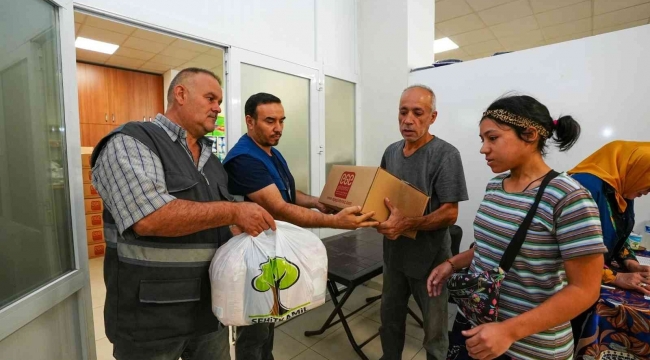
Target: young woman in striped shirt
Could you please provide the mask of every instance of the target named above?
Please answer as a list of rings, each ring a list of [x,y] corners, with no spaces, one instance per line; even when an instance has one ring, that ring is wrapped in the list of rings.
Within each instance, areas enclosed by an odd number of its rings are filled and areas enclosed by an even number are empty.
[[[569,321],[592,305],[598,299],[600,287],[600,274],[606,249],[603,244],[598,208],[590,194],[568,175],[560,174],[547,186],[523,245],[501,287],[498,322],[479,325],[463,333],[469,355],[476,359],[512,358],[517,359],[571,359],[573,352],[573,337]],[[543,160],[547,140],[552,139],[562,152],[568,150],[577,141],[580,131],[578,123],[568,115],[554,121],[546,107],[530,96],[509,96],[494,101],[484,114],[480,123],[481,152],[494,173],[504,173],[489,181],[484,198],[477,213],[474,224],[475,247],[456,256],[433,270],[428,280],[430,295],[435,297],[455,270],[467,267],[472,274],[497,267],[508,245],[533,203],[541,180],[551,169]]]

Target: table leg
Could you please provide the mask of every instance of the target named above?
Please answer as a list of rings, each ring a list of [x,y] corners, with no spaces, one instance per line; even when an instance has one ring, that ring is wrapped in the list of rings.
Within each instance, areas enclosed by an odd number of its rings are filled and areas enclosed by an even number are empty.
[[[334,309],[324,324],[319,330],[313,331],[306,331],[304,336],[310,336],[319,335],[329,328],[336,325],[342,321],[340,319],[332,322],[333,318],[337,315],[337,311],[338,310]],[[366,299],[367,303],[364,305],[347,314],[345,317],[348,318],[371,305],[377,300],[381,299],[381,296]],[[338,297],[341,293],[337,287],[335,282],[332,282],[331,291],[328,283],[328,291],[332,299]],[[347,301],[346,296],[340,300],[341,305]],[[347,293],[348,287],[343,290]],[[333,291],[337,294],[335,295],[331,292]]]
[[[347,298],[351,294],[355,287],[356,286],[352,286],[347,289],[346,293],[339,304],[337,298],[332,296],[332,300],[335,305],[335,310],[338,314],[347,336],[353,348],[360,358],[364,360],[369,360],[363,352],[360,347],[356,342],[349,326],[346,320],[342,310],[342,306]],[[368,343],[371,339],[364,341],[362,346]],[[334,286],[328,281],[329,288]],[[379,334],[375,334],[373,338],[377,336]],[[331,288],[330,291],[334,291]]]
[[[409,306],[408,310],[408,314],[419,324],[419,326],[423,328],[423,323],[422,319],[419,318]]]
[[[323,334],[328,328],[340,322],[340,320],[334,323],[332,323],[333,318],[337,315],[339,308],[342,308],[343,305],[347,300],[351,294],[354,287],[350,289],[345,289],[347,290],[339,304],[337,300],[338,293],[338,288],[337,290],[336,285],[333,281],[329,280],[327,282],[327,287],[329,292],[335,308],[329,316],[325,322],[319,330],[311,331],[305,331],[304,335],[308,337],[310,336],[319,335]]]
[[[375,296],[366,298],[366,302],[368,303],[376,301],[380,299],[381,299],[382,295],[379,295]]]

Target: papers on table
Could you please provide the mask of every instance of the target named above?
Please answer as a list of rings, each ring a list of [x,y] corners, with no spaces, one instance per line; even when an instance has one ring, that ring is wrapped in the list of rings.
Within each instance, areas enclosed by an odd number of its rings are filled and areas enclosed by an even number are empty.
[[[637,256],[637,258],[638,262],[642,265],[645,265],[650,266],[650,257]]]

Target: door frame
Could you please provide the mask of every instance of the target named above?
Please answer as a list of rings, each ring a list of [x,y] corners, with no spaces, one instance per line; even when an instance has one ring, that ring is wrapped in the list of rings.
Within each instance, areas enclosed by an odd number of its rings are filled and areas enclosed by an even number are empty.
[[[227,146],[229,151],[242,135],[241,127],[243,106],[246,99],[242,99],[241,92],[241,63],[291,75],[309,80],[309,125],[310,195],[319,196],[324,182],[324,122],[321,115],[322,111],[321,107],[323,90],[320,71],[316,65],[312,67],[298,64],[282,60],[232,46],[227,53],[227,79],[226,83],[228,96],[226,112],[227,130]],[[319,231],[315,229],[313,231],[318,235]]]
[[[65,155],[67,162],[67,177],[72,233],[72,242],[74,253],[74,265],[72,270],[29,293],[0,310],[0,341],[4,339],[64,300],[76,296],[78,311],[79,344],[84,359],[96,359],[92,316],[92,307],[89,283],[87,250],[85,238],[85,226],[78,116],[75,60],[73,4],[71,0],[43,0],[55,8],[55,29],[59,44],[58,55],[58,65],[61,72],[61,84],[62,116],[65,126]]]

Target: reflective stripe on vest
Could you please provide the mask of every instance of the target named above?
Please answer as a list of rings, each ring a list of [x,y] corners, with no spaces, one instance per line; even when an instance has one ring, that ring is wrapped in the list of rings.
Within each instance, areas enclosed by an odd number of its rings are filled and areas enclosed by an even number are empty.
[[[116,248],[117,244],[118,233],[117,226],[114,224],[104,222],[104,236],[107,247]]]
[[[174,244],[153,242],[134,240],[127,240],[118,234],[115,224],[105,223],[104,231],[107,246],[113,248],[117,248],[118,257],[120,261],[136,265],[155,267],[201,267],[209,265],[216,251],[218,244],[214,243],[203,243],[195,244],[181,243]]]
[[[214,246],[210,248],[179,248],[175,249],[143,246],[118,242],[117,246],[118,256],[121,261],[137,265],[156,267],[201,267],[209,265],[216,251],[216,244],[209,244]],[[196,244],[182,244],[191,246]]]

